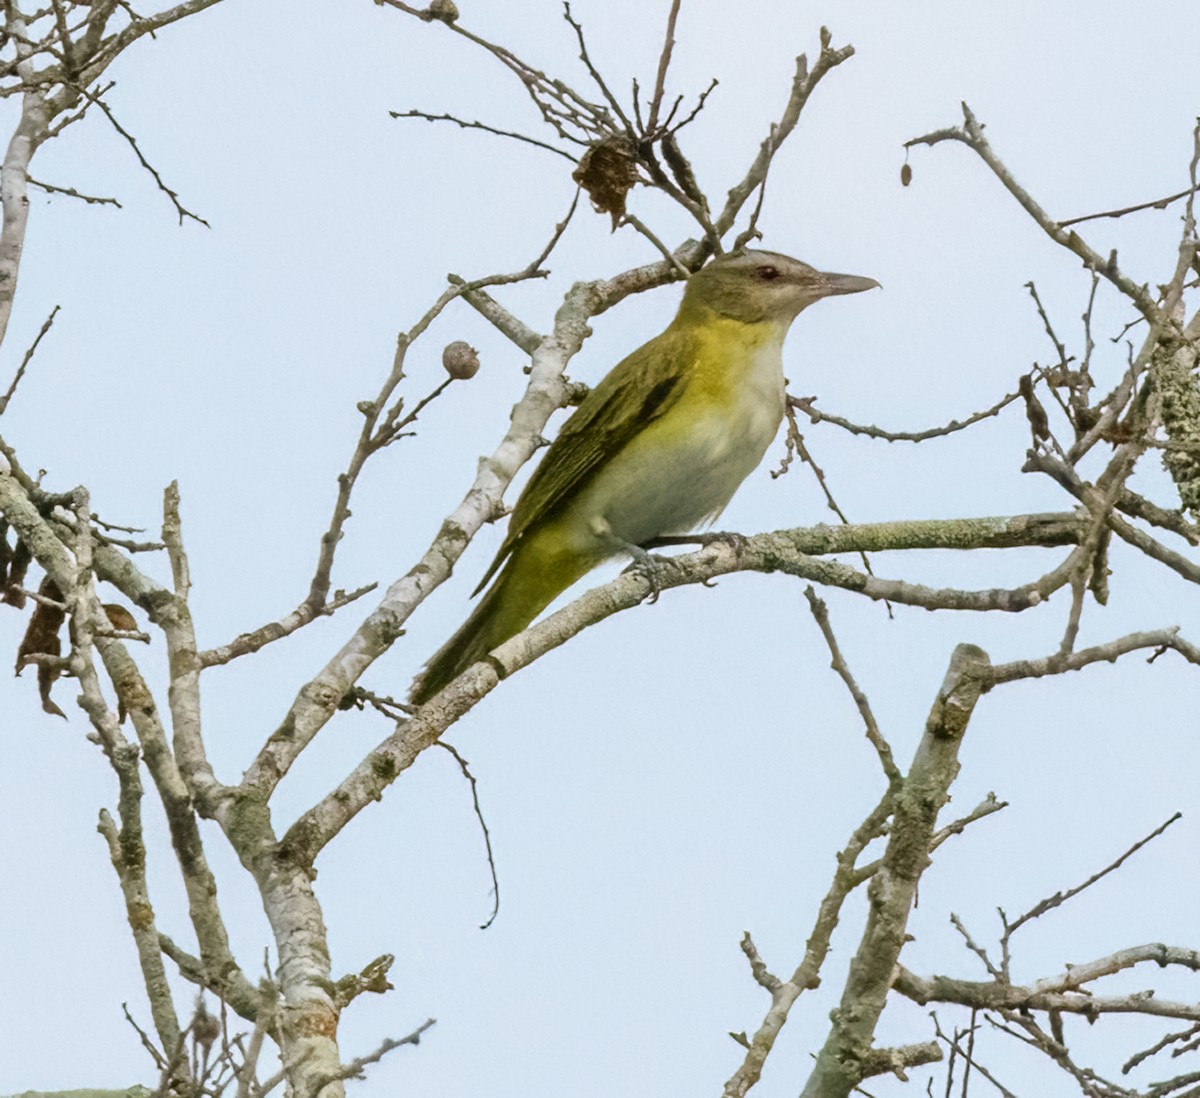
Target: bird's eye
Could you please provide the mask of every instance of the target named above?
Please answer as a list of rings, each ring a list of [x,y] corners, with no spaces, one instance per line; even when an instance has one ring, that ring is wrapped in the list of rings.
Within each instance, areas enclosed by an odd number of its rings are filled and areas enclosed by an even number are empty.
[[[772,281],[778,278],[780,274],[779,269],[773,266],[767,265],[756,268],[756,274],[759,279],[765,281]]]

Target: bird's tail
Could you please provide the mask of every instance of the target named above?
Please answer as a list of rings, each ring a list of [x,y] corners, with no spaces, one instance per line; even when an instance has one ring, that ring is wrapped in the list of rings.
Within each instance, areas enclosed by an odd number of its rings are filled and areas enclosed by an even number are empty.
[[[466,622],[431,659],[409,695],[410,704],[420,705],[440,691],[463,671],[528,626],[553,599],[587,572],[602,558],[567,549],[546,547],[545,538],[519,544]]]

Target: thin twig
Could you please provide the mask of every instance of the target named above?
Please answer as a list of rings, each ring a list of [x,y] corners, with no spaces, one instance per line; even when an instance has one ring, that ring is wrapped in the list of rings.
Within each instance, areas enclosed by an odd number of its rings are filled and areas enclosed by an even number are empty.
[[[1092,248],[1073,230],[1067,230],[1047,213],[1016,180],[1012,173],[996,154],[984,134],[984,128],[967,103],[961,103],[964,120],[963,127],[951,127],[931,132],[905,142],[905,149],[921,144],[934,145],[947,140],[957,141],[968,146],[982,159],[1001,183],[1041,229],[1055,242],[1078,256],[1089,270],[1096,271],[1132,302],[1145,317],[1153,322],[1159,320],[1159,309],[1151,297],[1146,286],[1137,284],[1122,271],[1113,252],[1106,258]]]
[[[186,218],[203,225],[207,228],[211,228],[207,220],[193,213],[182,205],[176,192],[166,185],[158,171],[152,166],[143,154],[135,138],[117,120],[105,100],[79,85],[76,90],[82,95],[92,101],[100,108],[114,128],[126,141],[132,149],[141,165],[153,178],[159,190],[167,196],[175,208],[181,226]]]
[[[592,62],[588,53],[582,26],[572,15],[569,0],[563,3],[565,19],[575,32],[580,49],[580,57],[587,69],[590,76],[624,127],[627,134],[632,138],[636,137],[636,132],[631,122],[621,106]]]
[[[1150,1047],[1131,1056],[1122,1067],[1122,1073],[1127,1074],[1134,1068],[1172,1044],[1189,1040],[1200,1033],[1200,1022],[1185,1030],[1167,1035]],[[1180,1050],[1173,1051],[1173,1055],[1178,1055]]]
[[[569,153],[550,144],[521,133],[500,129],[478,121],[465,120],[449,114],[434,114],[416,109],[405,111],[389,111],[389,115],[395,119],[417,118],[432,122],[444,121],[453,123],[464,129],[476,129],[499,136],[505,137],[541,148],[565,158],[574,165],[576,158]]]
[[[286,616],[249,632],[241,634],[233,640],[223,645],[199,652],[197,658],[201,667],[207,667],[224,665],[240,657],[260,650],[272,642],[285,638],[320,617],[329,616],[377,588],[379,583],[369,583],[350,592],[338,590],[322,605],[314,610],[307,600]]]
[[[630,225],[651,242],[664,258],[676,268],[682,278],[687,278],[690,273],[680,260],[652,230],[633,214],[626,212],[621,219],[621,223]]]
[[[399,333],[390,371],[373,400],[360,402],[358,407],[363,416],[363,424],[346,469],[338,476],[338,490],[328,527],[321,538],[318,557],[306,602],[313,613],[324,605],[332,582],[332,572],[336,551],[351,513],[349,504],[356,482],[367,460],[389,441],[394,441],[395,433],[411,423],[425,406],[448,387],[445,382],[422,401],[403,422],[394,423],[402,407],[402,401],[388,408],[396,389],[406,376],[404,368],[409,348],[451,303],[461,297],[469,298],[486,287],[511,284],[548,275],[542,266],[562,237],[578,206],[579,192],[577,188],[566,216],[556,224],[549,240],[534,259],[521,270],[506,274],[497,274],[470,281],[455,275],[448,276],[449,285],[409,330]]]
[[[1190,187],[1180,192],[1161,198],[1125,207],[1072,218],[1060,221],[1058,225],[1065,227],[1092,220],[1110,218],[1119,218],[1128,214],[1150,209],[1162,210],[1173,203],[1195,193],[1195,188]]]
[[[714,77],[707,88],[698,96],[697,102],[692,111],[681,120],[670,127],[669,134],[674,135],[690,123],[695,120],[704,108],[707,99],[719,84],[719,80]]]
[[[1200,648],[1180,636],[1177,626],[1164,629],[1126,635],[1103,644],[1065,654],[1057,652],[1047,657],[1014,661],[994,667],[987,689],[991,689],[997,685],[1022,679],[1045,677],[1082,669],[1098,662],[1114,662],[1120,657],[1138,650],[1155,649],[1149,663],[1165,650],[1176,651],[1190,663],[1200,665]]]
[[[167,1066],[167,1062],[144,1029],[136,1022],[129,1011],[127,1003],[121,1003],[123,1013],[126,1019],[138,1035],[143,1048],[148,1052],[158,1068],[161,1070]]]
[[[1077,886],[1041,900],[1025,913],[1010,923],[1006,922],[1004,936],[1006,940],[1011,938],[1012,934],[1028,921],[1039,917],[1049,911],[1060,906],[1117,869],[1136,852],[1168,829],[1173,823],[1182,818],[1182,813],[1177,812],[1149,834],[1135,843],[1113,862]]]
[[[857,707],[865,725],[866,736],[878,755],[880,763],[891,787],[897,789],[904,779],[895,761],[890,746],[881,731],[868,699],[855,680],[841,652],[831,625],[827,605],[816,594],[812,586],[808,584],[804,593],[814,618],[824,638],[831,655],[831,667],[841,678]]]
[[[735,239],[733,251],[738,251],[747,245],[751,240],[762,240],[762,234],[758,227],[758,223],[763,207],[770,166],[774,159],[767,164],[758,187],[758,197],[746,228]],[[767,140],[774,141],[774,125]]]
[[[344,1065],[335,1078],[316,1081],[313,1092],[317,1093],[330,1083],[338,1079],[361,1078],[364,1069],[371,1064],[378,1062],[389,1052],[406,1045],[419,1046],[422,1035],[436,1023],[436,1019],[429,1018],[412,1032],[400,1039],[386,1039],[371,1053],[355,1059]]]
[[[31,177],[27,177],[28,184],[32,186],[51,194],[59,194],[78,199],[88,204],[101,205],[111,205],[122,209],[122,204],[115,198],[94,196],[82,193],[74,188],[59,186],[42,182]]]
[[[485,931],[493,924],[498,914],[500,902],[499,884],[489,830],[483,815],[478,793],[477,780],[469,768],[468,762],[450,743],[440,739],[437,744],[449,753],[457,762],[461,771],[470,783],[474,809],[484,837],[487,858],[493,886],[493,911],[480,929]]]
[[[978,957],[985,967],[990,975],[999,980],[1003,978],[1003,973],[991,961],[985,949],[976,943],[957,914],[952,912],[950,916],[951,924],[964,940],[966,947]]]
[[[675,43],[675,31],[681,0],[673,0],[668,16],[667,25],[657,70],[654,92],[649,108],[645,130],[652,139],[658,127],[659,114],[665,89],[665,81]],[[669,117],[665,125],[669,126],[670,121]]]
[[[826,499],[827,505],[839,518],[843,525],[850,525],[850,521],[833,497],[826,480],[824,471],[815,461],[808,449],[803,436],[798,427],[793,409],[790,404],[785,407],[785,415],[788,423],[785,455],[778,470],[770,471],[773,480],[787,472],[793,452],[811,469]],[[867,575],[874,575],[868,555],[860,550],[859,555]],[[891,604],[885,601],[885,605],[890,619],[892,613]]]
[[[52,326],[56,316],[62,306],[56,305],[42,325],[37,335],[26,352],[10,386],[0,400],[0,415],[4,414],[29,364],[41,341]]]
[[[751,954],[747,946],[754,947],[747,934],[743,939],[742,948],[751,964],[752,973],[759,984],[771,992],[771,1003],[752,1040],[738,1040],[747,1050],[742,1063],[724,1085],[721,1098],[743,1098],[757,1082],[777,1039],[788,1019],[791,1008],[803,993],[820,986],[820,974],[830,948],[831,939],[847,897],[863,882],[855,876],[855,863],[869,844],[883,834],[895,800],[893,791],[889,786],[875,807],[853,832],[847,844],[836,856],[836,869],[830,887],[821,902],[801,961],[790,978],[775,987],[771,986],[774,977],[764,968],[756,972],[757,949]]]
[[[1034,282],[1030,281],[1024,284],[1033,300],[1046,332],[1054,346],[1059,359],[1059,365],[1065,368],[1069,365],[1070,360],[1067,354],[1065,346],[1057,336],[1055,331],[1038,293]]]
[[[796,60],[796,68],[788,101],[778,121],[772,125],[751,166],[744,176],[728,193],[726,203],[715,222],[715,231],[719,237],[724,235],[733,225],[742,207],[762,181],[774,156],[793,131],[808,100],[824,76],[830,71],[854,55],[854,47],[849,45],[835,49],[831,47],[832,37],[827,27],[820,27],[820,53],[810,72],[806,56],[802,54]]]
[[[752,977],[762,987],[774,996],[782,986],[782,981],[776,976],[770,972],[758,951],[749,931],[745,931],[739,944],[750,965]]]
[[[937,437],[944,437],[970,427],[983,420],[996,416],[1005,408],[1019,398],[1020,393],[1014,392],[1006,395],[989,408],[972,414],[962,421],[952,420],[946,425],[913,432],[897,432],[885,430],[876,426],[855,424],[841,417],[820,410],[815,407],[816,397],[797,397],[789,395],[788,400],[790,405],[807,415],[813,423],[827,422],[851,433],[890,442],[900,441],[918,443]]]
[[[948,1038],[938,1027],[937,1034],[939,1039],[943,1040],[951,1050],[951,1066],[955,1055],[961,1055],[974,1069],[997,1089],[1003,1098],[1018,1098],[1018,1095],[1003,1085],[986,1069],[971,1057],[966,1050],[961,1047],[957,1033],[954,1038]],[[952,1070],[947,1079],[946,1092],[949,1096],[953,1078]],[[935,1020],[936,1026],[936,1015],[933,1015]]]

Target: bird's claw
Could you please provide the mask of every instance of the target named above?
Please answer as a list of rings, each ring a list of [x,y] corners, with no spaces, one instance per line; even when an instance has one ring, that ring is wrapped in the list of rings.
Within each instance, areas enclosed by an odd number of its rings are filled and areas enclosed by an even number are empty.
[[[650,586],[649,595],[643,600],[648,604],[652,605],[657,602],[662,589],[657,576],[657,559],[651,554],[637,546],[630,546],[629,550],[634,559],[624,571],[626,573],[635,573],[641,575]]]
[[[737,532],[723,531],[712,531],[702,534],[696,535],[696,540],[703,548],[715,544],[725,544],[729,546],[736,552],[741,552],[747,547],[749,540],[748,536]]]

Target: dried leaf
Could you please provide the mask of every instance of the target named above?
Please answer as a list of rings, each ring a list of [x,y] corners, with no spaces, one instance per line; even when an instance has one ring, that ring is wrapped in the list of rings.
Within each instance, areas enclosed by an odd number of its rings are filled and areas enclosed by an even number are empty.
[[[61,653],[60,631],[65,619],[65,609],[39,601],[36,605],[17,653],[16,670],[18,674],[29,662],[36,662],[39,693],[44,711],[65,718],[65,714],[50,698],[52,686],[61,673],[59,668],[52,663],[30,658],[38,656],[58,657]],[[55,602],[61,602],[62,596],[56,584],[47,576],[43,580],[39,588],[39,595]]]
[[[37,676],[39,692],[43,710],[49,714],[59,716],[66,720],[66,715],[51,698],[51,691],[53,684],[60,675],[60,671],[56,668],[44,663],[38,663]],[[50,655],[59,655],[60,639],[56,636],[51,639],[51,646],[56,650]]]
[[[42,654],[59,655],[61,650],[58,635],[65,619],[65,611],[59,607],[38,602],[31,616],[26,632],[18,649],[16,669],[18,673],[29,661],[27,656]],[[50,577],[45,577],[39,589],[39,595],[59,603],[63,596]]]
[[[8,524],[4,518],[0,516],[0,591],[4,590],[8,583],[8,569],[12,551],[8,541]]]
[[[627,195],[638,179],[636,149],[629,138],[613,134],[587,149],[571,176],[588,194],[594,207],[598,212],[611,214],[614,231],[625,213]]]
[[[17,589],[23,585],[32,556],[24,541],[18,539],[12,550],[8,565],[7,581],[3,591],[0,595],[0,600],[19,609],[25,607],[26,597],[23,592]]]
[[[1019,380],[1019,391],[1025,402],[1027,418],[1030,424],[1035,443],[1049,440],[1050,434],[1048,416],[1044,407],[1036,396],[1031,375],[1025,374]]]
[[[126,632],[137,632],[138,625],[130,610],[118,604],[103,604],[103,608],[110,623],[115,629]]]
[[[1098,604],[1107,606],[1109,594],[1108,577],[1112,574],[1109,566],[1108,551],[1111,538],[1111,530],[1106,528],[1101,534],[1093,561],[1089,587]]]
[[[704,197],[695,178],[690,162],[683,155],[673,134],[668,133],[661,139],[661,147],[664,158],[683,191],[691,198],[706,205]]]

